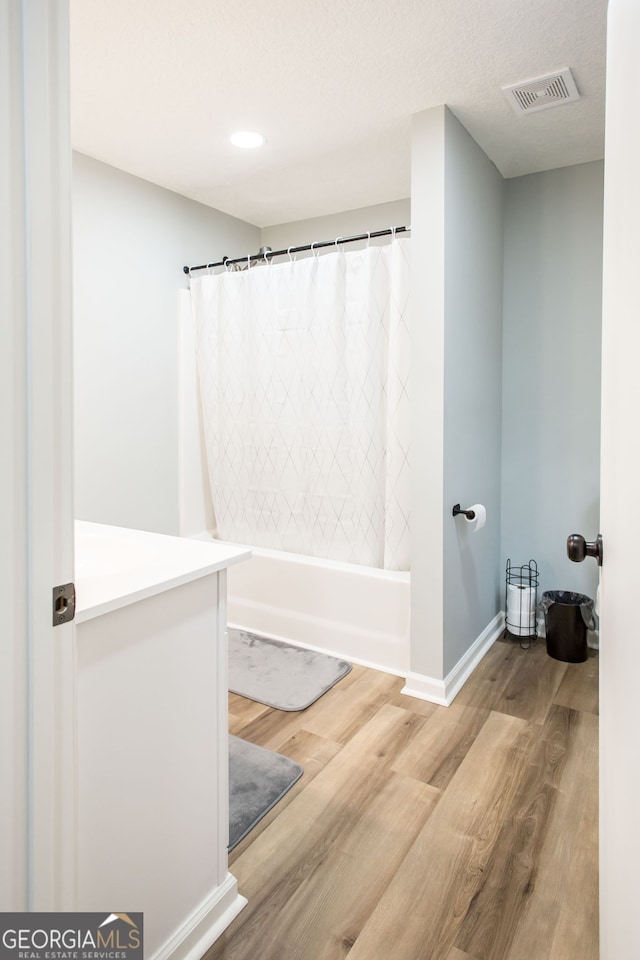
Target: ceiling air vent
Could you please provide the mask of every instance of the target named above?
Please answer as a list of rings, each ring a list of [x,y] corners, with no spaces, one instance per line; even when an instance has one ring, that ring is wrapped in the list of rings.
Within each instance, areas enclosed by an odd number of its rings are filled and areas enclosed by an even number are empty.
[[[578,100],[580,96],[569,67],[546,76],[502,88],[515,113],[520,116],[552,107],[567,102]]]

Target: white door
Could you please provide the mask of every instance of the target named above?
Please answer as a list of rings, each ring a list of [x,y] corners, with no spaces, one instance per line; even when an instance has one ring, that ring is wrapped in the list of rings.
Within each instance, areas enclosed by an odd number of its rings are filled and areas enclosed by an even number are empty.
[[[638,95],[640,91],[640,4],[635,0],[610,0],[608,19],[607,110],[605,160],[602,394],[601,529],[605,549],[601,578],[601,654],[600,818],[601,960],[625,960],[640,956],[640,875],[637,868],[640,861],[640,562],[639,550],[640,514],[636,505],[640,488],[640,127],[638,120]]]
[[[69,843],[74,813],[70,729],[73,623],[53,627],[52,587],[73,580],[71,297],[69,82],[68,77],[68,0],[4,0],[0,7],[0,290],[0,416],[2,463],[0,474],[0,576],[3,628],[0,641],[0,910],[60,910],[72,905],[73,850]]]

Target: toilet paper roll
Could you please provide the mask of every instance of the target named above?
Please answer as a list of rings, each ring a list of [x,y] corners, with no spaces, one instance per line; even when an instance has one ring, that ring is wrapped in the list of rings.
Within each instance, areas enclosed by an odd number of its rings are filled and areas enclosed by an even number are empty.
[[[468,508],[474,512],[474,518],[470,519],[465,516],[466,523],[472,525],[472,532],[476,532],[483,528],[486,522],[486,509],[484,505],[480,504],[475,504]]]
[[[506,625],[509,632],[514,636],[528,636],[536,633],[536,592],[534,588],[521,585],[507,584],[507,600]]]

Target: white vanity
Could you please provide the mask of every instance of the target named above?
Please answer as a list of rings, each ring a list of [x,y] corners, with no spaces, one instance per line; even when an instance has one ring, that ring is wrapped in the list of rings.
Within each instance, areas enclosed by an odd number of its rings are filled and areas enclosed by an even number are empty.
[[[147,960],[198,960],[245,904],[227,867],[228,807],[227,651],[226,640],[226,568],[251,556],[246,548],[200,542],[91,523],[76,523],[76,798],[76,895],[78,911],[144,912],[144,947]]]

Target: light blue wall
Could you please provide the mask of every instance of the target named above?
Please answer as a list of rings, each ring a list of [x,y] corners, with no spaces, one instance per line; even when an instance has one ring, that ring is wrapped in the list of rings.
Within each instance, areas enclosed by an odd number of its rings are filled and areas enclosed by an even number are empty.
[[[444,525],[443,546],[444,578],[443,612],[445,677],[500,610],[499,578],[500,536],[501,391],[504,183],[497,169],[450,111],[446,111],[445,169],[444,416],[443,506]],[[479,502],[487,509],[487,526],[474,533],[462,518],[452,518],[452,506],[459,501],[463,508]]]
[[[330,240],[337,237],[346,237],[402,225],[409,225],[411,221],[411,199],[404,199],[363,208],[355,209],[305,220],[269,226],[262,229],[262,244],[270,246],[274,250],[285,249],[290,246],[307,244],[316,241]]]
[[[77,153],[73,162],[75,433],[75,495],[77,518],[168,533],[178,533],[178,289],[189,284],[181,267],[259,249],[260,229]]]
[[[566,557],[566,535],[576,532],[593,540],[599,529],[600,395],[603,163],[596,162],[513,179],[506,182],[504,315],[503,352],[502,562],[523,563],[533,557],[540,568],[540,589],[569,589],[595,596],[598,568],[593,560],[572,564]]]
[[[442,682],[499,612],[502,298],[503,280],[503,182],[500,174],[453,114],[443,106],[424,111],[413,118],[412,191],[412,358],[412,476],[413,480],[412,525],[411,671],[416,689],[428,686],[428,678]],[[464,508],[480,502],[487,508],[487,526],[474,533],[462,518],[452,517],[452,506],[459,501]]]

